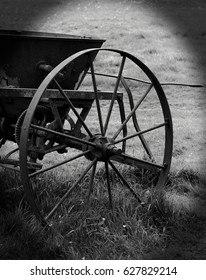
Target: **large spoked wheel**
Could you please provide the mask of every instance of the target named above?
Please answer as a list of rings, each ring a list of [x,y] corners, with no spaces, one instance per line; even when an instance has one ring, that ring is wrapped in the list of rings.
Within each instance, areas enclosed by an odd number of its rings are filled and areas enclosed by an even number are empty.
[[[61,217],[62,213],[69,213],[68,209],[83,201],[87,205],[90,195],[95,192],[95,188],[99,189],[97,193],[101,195],[101,189],[105,184],[111,208],[115,205],[115,200],[118,195],[120,186],[124,188],[125,192],[132,194],[141,205],[141,194],[138,187],[146,183],[159,190],[164,186],[171,165],[173,135],[171,113],[163,89],[154,74],[139,60],[130,54],[119,50],[101,49],[88,49],[80,52],[66,59],[51,71],[39,87],[28,108],[21,128],[20,149],[20,165],[22,182],[29,202],[36,216],[44,224]],[[58,79],[65,67],[71,67],[76,74],[78,66],[81,61],[87,61],[85,69],[79,76],[73,92],[69,91]],[[50,184],[50,178],[59,180],[54,184]],[[136,181],[131,180],[135,174]],[[72,75],[72,71],[68,72]]]

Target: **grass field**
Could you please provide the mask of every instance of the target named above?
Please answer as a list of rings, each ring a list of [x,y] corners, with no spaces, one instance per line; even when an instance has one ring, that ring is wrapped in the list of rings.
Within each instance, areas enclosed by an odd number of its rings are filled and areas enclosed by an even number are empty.
[[[19,178],[15,174],[0,170],[1,187],[0,244],[0,259],[160,259],[206,259],[206,251],[203,236],[206,230],[203,224],[205,213],[205,143],[206,135],[204,122],[206,103],[204,88],[176,86],[163,86],[172,112],[174,131],[174,144],[171,171],[162,197],[157,199],[151,186],[150,173],[143,175],[144,184],[140,184],[138,191],[146,202],[146,207],[141,208],[136,201],[122,189],[120,181],[114,175],[111,179],[116,190],[114,196],[115,210],[108,210],[108,201],[105,174],[101,168],[98,171],[94,191],[89,206],[85,212],[85,206],[79,198],[80,194],[84,196],[89,178],[85,177],[80,186],[80,191],[71,197],[59,218],[59,224],[53,227],[53,231],[49,232],[38,225],[22,199],[23,195]],[[43,1],[9,0],[0,2],[0,7],[3,12],[0,18],[0,28],[9,29],[46,31],[98,37],[105,39],[104,47],[120,49],[131,53],[145,63],[154,73],[161,83],[166,82],[197,84],[205,84],[205,18],[206,4],[202,1],[170,0],[151,1],[147,0],[141,1],[94,1]],[[38,183],[38,188],[44,190],[43,195],[52,191],[54,198],[67,188],[66,182],[74,181],[76,170],[80,171],[80,165],[46,175]],[[158,109],[149,102],[140,115],[142,121],[150,119],[153,124],[158,118]],[[121,169],[122,173],[132,186],[138,185],[139,175],[129,169]],[[113,70],[118,63],[106,55],[97,67],[101,68],[107,65]],[[1,148],[3,154],[16,144],[9,143]],[[95,121],[91,118],[91,123],[95,128]],[[157,145],[153,148],[158,155]]]

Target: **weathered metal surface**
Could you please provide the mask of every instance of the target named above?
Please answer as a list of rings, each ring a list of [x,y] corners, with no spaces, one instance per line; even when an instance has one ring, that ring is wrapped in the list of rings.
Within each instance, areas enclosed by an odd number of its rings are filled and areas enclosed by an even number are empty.
[[[21,97],[26,98],[33,98],[34,94],[36,93],[36,89],[28,88],[15,88],[3,87],[5,88],[0,88],[0,98],[5,97],[10,98],[8,97],[19,98]],[[93,91],[79,90],[64,90],[65,94],[71,99],[81,100],[82,99],[89,99],[94,100],[95,96],[94,92]],[[64,99],[60,93],[59,90],[55,89],[46,89],[45,93],[44,94],[44,98],[59,99]],[[110,100],[112,96],[113,92],[109,91],[98,91],[98,95],[100,100]],[[122,97],[122,93],[118,92],[118,96]]]
[[[0,114],[0,116],[6,116],[4,117],[14,116],[18,117],[22,112],[27,109],[30,103],[36,92],[36,89],[26,88],[14,88],[4,87],[0,89],[0,102],[2,105],[2,111]],[[81,108],[84,107],[90,107],[92,103],[95,98],[94,92],[90,91],[64,90],[65,94],[70,98],[75,107]],[[44,98],[41,102],[49,103],[49,99],[55,100],[55,104],[61,105],[65,104],[65,100],[57,89],[47,89],[44,94]],[[101,100],[110,100],[112,97],[112,92],[108,92],[98,91],[100,101]],[[122,93],[118,92],[118,97],[122,99]]]
[[[28,107],[35,94],[36,90],[47,74],[57,65],[69,56],[81,50],[93,47],[100,47],[104,41],[100,39],[63,34],[39,32],[4,30],[0,30],[0,39],[1,43],[0,58],[0,136],[1,144],[7,140],[15,141],[14,134],[14,128],[19,117]],[[74,89],[79,79],[80,74],[84,74],[88,67],[88,58],[86,57],[66,67],[58,75],[57,79],[63,89]],[[74,106],[81,108],[90,106],[94,99],[91,93],[82,93],[78,94],[72,93],[70,98],[72,98]],[[62,106],[62,99],[59,93],[54,90],[50,90],[46,94],[43,102],[49,102],[46,98],[55,99],[57,104]],[[95,52],[92,59],[96,56]]]
[[[128,188],[141,204],[141,200],[127,180],[121,174],[117,167],[121,163],[125,165],[151,171],[155,174],[157,181],[157,187],[162,188],[166,180],[170,165],[172,153],[172,123],[171,116],[168,104],[162,88],[155,76],[144,64],[132,55],[122,51],[106,49],[90,49],[88,50],[83,50],[69,57],[63,61],[54,69],[50,73],[44,80],[39,87],[27,110],[22,126],[20,144],[20,165],[22,182],[30,204],[39,220],[44,224],[50,219],[80,182],[90,169],[92,169],[89,182],[89,196],[93,187],[97,164],[104,164],[110,204],[112,208],[112,195],[109,165],[120,179],[125,187]],[[56,79],[65,67],[68,67],[76,61],[86,57],[89,58],[100,51],[111,52],[118,54],[120,58],[120,62],[113,91],[109,93],[98,91],[93,64],[92,60],[89,60],[90,76],[90,82],[94,92],[88,92],[79,90],[68,91],[62,88],[60,84]],[[33,187],[31,182],[31,178],[77,159],[81,160],[82,157],[88,160],[87,166],[85,163],[85,169],[79,178],[64,194],[57,203],[53,205],[49,213],[44,213],[38,201],[34,196]],[[147,98],[149,94],[156,96],[160,106],[163,120],[160,124],[153,125],[143,130],[140,129],[136,112],[139,107]],[[148,77],[150,84],[135,99],[133,94],[137,94],[137,88],[133,93],[129,88],[126,81],[122,78],[126,60],[129,60]],[[64,128],[60,111],[51,110],[49,116],[40,117],[36,116],[37,107],[42,105],[44,101],[47,97],[54,98],[55,105],[60,104],[57,102],[64,102],[77,119],[70,130]],[[52,150],[58,152],[62,145],[68,153],[68,159],[54,165],[49,166],[31,174],[29,168],[28,161],[28,157],[39,160]],[[160,128],[164,129],[164,139],[162,147],[162,162],[156,163],[149,148],[149,142],[145,134]],[[119,106],[121,123],[118,123],[116,128],[111,122],[114,105],[117,100]],[[87,119],[87,115],[90,108],[86,106],[86,102],[93,102],[92,116],[98,126],[94,129],[92,121]],[[145,159],[133,152],[140,147],[136,148],[136,143],[140,140],[147,158]],[[129,102],[130,110],[124,110],[124,96],[129,95]],[[108,106],[100,106],[100,99],[109,99]],[[74,156],[69,154],[70,148],[77,150],[77,154]],[[124,94],[119,94],[118,89],[121,82]],[[50,90],[50,84],[54,84],[58,90]],[[83,107],[80,113],[75,107],[79,105]],[[134,148],[131,144],[130,139],[134,140]],[[132,130],[128,129],[133,123],[134,127]],[[26,93],[24,94],[32,94],[32,91]]]
[[[62,61],[71,55],[81,50],[89,48],[99,47],[103,44],[104,40],[97,39],[89,37],[71,36],[73,35],[49,33],[20,31],[0,30],[0,39],[1,43],[0,58],[0,85],[4,84],[22,88],[28,87],[31,88],[37,88],[45,76],[44,71],[40,71],[37,66],[41,62],[45,62],[53,67],[57,65]],[[75,84],[77,81],[80,73],[86,68],[87,60],[85,59],[76,62],[63,70],[67,74],[67,78],[64,82],[63,88],[73,89]]]
[[[171,113],[163,89],[153,73],[139,60],[130,54],[119,50],[99,49],[105,40],[60,34],[35,32],[0,31],[1,48],[0,55],[0,146],[8,140],[16,142],[19,147],[19,159],[12,159],[11,156],[18,148],[7,154],[4,158],[0,158],[0,166],[16,171],[21,172],[21,179],[29,202],[37,218],[44,224],[48,221],[84,177],[91,168],[92,170],[89,185],[89,197],[91,192],[98,162],[104,164],[110,204],[112,208],[112,197],[109,166],[141,204],[141,200],[129,183],[118,170],[114,163],[122,163],[126,165],[154,171],[158,174],[157,187],[162,188],[166,180],[171,163],[173,135]],[[82,158],[86,158],[89,162],[80,177],[52,208],[49,213],[44,213],[35,197],[31,178],[67,163]],[[116,76],[109,75],[116,79],[114,91],[98,91],[93,61],[99,51],[111,52],[119,55],[120,59],[119,69]],[[151,88],[158,99],[162,114],[163,121],[146,129],[141,130],[138,121],[136,114],[137,109],[150,93]],[[134,103],[133,94],[126,81],[127,77],[123,78],[126,60],[130,60],[134,65],[146,75],[149,81],[149,86]],[[164,136],[162,164],[156,163],[144,135],[161,127],[164,131]],[[68,152],[69,158],[45,168],[43,159],[48,154],[54,152],[61,154]],[[128,140],[133,139],[135,144],[137,139],[142,143],[143,149],[148,158],[144,160],[134,153],[134,149],[129,148]],[[121,123],[114,129],[110,122],[116,100],[118,102]],[[93,91],[80,90],[80,85],[87,74],[90,75],[90,81]],[[130,108],[129,112],[124,109],[123,94],[118,91],[120,83],[123,87],[124,95],[128,95]],[[94,118],[98,123],[98,127],[94,129],[90,118],[88,122],[88,115],[91,108]],[[130,118],[133,122],[134,129],[127,136]],[[108,106],[100,106],[100,100],[109,100]],[[69,154],[70,147],[79,153],[73,156]],[[96,74],[107,78],[108,74]]]

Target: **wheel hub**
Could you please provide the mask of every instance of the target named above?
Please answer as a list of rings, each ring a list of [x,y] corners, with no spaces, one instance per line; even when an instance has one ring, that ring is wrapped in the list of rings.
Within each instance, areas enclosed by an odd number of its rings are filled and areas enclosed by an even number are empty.
[[[111,156],[118,155],[122,153],[122,150],[118,148],[114,145],[114,141],[111,138],[100,135],[95,135],[95,136],[89,139],[86,140],[90,140],[89,141],[96,144],[96,147],[90,146],[84,147],[83,151],[84,150],[88,150],[91,152],[87,156],[88,159],[92,160],[95,158],[96,158],[100,161],[107,161]]]

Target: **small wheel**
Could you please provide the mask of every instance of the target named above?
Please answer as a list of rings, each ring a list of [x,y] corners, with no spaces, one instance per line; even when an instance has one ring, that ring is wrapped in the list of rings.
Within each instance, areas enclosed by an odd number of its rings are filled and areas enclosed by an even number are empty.
[[[113,207],[115,196],[119,189],[119,184],[123,185],[127,191],[136,197],[140,204],[142,199],[138,193],[138,188],[147,182],[145,187],[151,186],[161,190],[165,183],[171,165],[173,135],[171,113],[163,89],[154,74],[139,60],[130,54],[119,50],[103,49],[88,49],[69,57],[52,70],[39,87],[30,104],[25,116],[21,131],[20,148],[20,165],[22,182],[30,204],[35,214],[42,223],[60,218],[61,212],[75,204],[71,197],[76,195],[76,204],[81,202],[83,197],[87,197],[85,204],[97,185],[97,181],[105,177],[104,184],[106,182],[110,206]],[[70,65],[79,72],[79,79],[76,83],[74,92],[69,91],[55,79],[61,71]],[[40,184],[44,177],[48,182],[51,171],[62,183],[56,188],[48,183]],[[27,158],[32,156],[41,162],[42,168],[31,173],[31,168]],[[38,109],[42,106],[46,107],[43,120],[41,113],[38,120]],[[133,182],[129,179],[131,174],[135,174],[137,181]],[[85,62],[83,71],[81,62]],[[114,177],[121,182],[117,184]],[[118,185],[114,192],[115,185]]]

